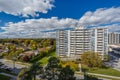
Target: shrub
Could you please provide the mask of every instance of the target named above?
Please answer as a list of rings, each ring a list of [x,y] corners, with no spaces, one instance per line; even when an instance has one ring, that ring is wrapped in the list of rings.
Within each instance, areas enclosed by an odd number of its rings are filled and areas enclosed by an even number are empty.
[[[61,63],[63,67],[65,67],[69,65],[71,69],[73,69],[75,71],[79,70],[79,68],[78,64],[73,61],[62,61]]]

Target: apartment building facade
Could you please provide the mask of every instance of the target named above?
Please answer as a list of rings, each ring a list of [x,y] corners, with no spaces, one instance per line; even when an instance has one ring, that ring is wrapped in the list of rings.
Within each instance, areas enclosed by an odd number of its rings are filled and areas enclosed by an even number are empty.
[[[103,55],[108,53],[107,49],[108,41],[108,29],[106,28],[93,28],[89,29],[85,28],[74,28],[76,29],[68,30],[58,30],[56,33],[56,47],[57,55],[60,56],[66,56],[73,57],[77,55],[81,55],[83,52],[88,51],[92,51],[100,53],[100,55]]]
[[[108,44],[120,44],[120,33],[108,33]]]

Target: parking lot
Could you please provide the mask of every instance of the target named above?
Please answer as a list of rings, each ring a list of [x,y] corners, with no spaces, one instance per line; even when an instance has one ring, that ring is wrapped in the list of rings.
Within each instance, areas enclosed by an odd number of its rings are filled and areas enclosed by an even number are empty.
[[[115,69],[120,71],[120,57],[118,55],[117,57],[115,53],[115,56],[113,53],[109,53],[109,54],[111,57],[110,61],[108,62],[104,62],[104,64]]]
[[[13,72],[17,74],[18,74],[22,67],[23,68],[28,66],[20,64],[19,64],[15,62],[15,65],[13,61],[4,59],[0,59],[0,69],[3,69],[8,71]],[[14,68],[14,66],[15,66],[15,67]]]

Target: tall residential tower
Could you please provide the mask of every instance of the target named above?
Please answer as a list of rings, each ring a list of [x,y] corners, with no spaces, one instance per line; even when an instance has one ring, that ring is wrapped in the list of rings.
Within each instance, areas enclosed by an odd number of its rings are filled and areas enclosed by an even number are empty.
[[[108,36],[108,44],[118,44],[116,45],[120,44],[120,33],[109,33]]]
[[[68,56],[73,57],[77,55],[79,55],[86,51],[92,51],[97,52],[101,55],[107,54],[108,52],[107,46],[108,44],[108,29],[106,28],[74,28],[76,29],[68,30],[58,30],[56,33],[56,47],[57,55],[60,56]]]

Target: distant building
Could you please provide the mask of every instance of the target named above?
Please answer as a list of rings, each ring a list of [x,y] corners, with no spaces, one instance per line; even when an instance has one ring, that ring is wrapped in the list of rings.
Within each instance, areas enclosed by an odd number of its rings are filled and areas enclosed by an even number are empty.
[[[108,36],[108,44],[120,44],[120,33],[109,33]]]
[[[82,54],[83,52],[88,51],[92,51],[100,53],[100,55],[108,54],[108,46],[107,48],[108,42],[108,29],[106,28],[89,28],[91,29],[85,28],[74,28],[76,29],[68,30],[58,30],[56,33],[56,47],[57,55],[60,56],[67,56],[71,57]]]

